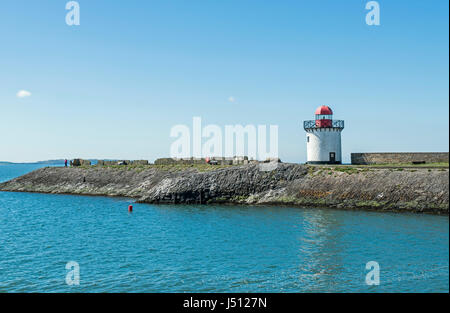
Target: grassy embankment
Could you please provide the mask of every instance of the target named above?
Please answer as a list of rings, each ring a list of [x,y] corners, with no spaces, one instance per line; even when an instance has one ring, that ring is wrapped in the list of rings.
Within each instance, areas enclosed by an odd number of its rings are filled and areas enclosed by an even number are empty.
[[[384,164],[362,165],[308,165],[310,174],[316,173],[317,174],[327,173],[331,175],[337,172],[342,172],[350,175],[355,174],[373,171],[379,169],[388,169],[391,171],[405,171],[414,172],[420,169],[427,169],[428,172],[435,171],[445,171],[449,169],[449,163],[435,163],[421,164],[401,163],[396,164]]]
[[[237,165],[220,165],[198,164],[167,164],[161,165],[151,164],[145,165],[139,164],[133,165],[104,165],[100,166],[96,165],[86,166],[80,166],[80,168],[88,169],[97,168],[110,168],[120,170],[132,171],[133,170],[137,172],[141,172],[145,170],[151,169],[155,169],[163,171],[168,171],[172,172],[188,170],[190,169],[195,170],[199,172],[205,172],[225,168],[231,167]]]
[[[333,172],[343,172],[349,174],[355,174],[361,172],[366,172],[377,169],[386,168],[398,171],[408,170],[409,171],[413,171],[417,169],[439,170],[443,171],[449,168],[449,163],[428,163],[422,164],[400,163],[393,164],[383,164],[361,165],[308,165],[310,172],[320,172],[327,171],[331,174]],[[133,170],[139,172],[149,169],[154,169],[173,172],[187,170],[191,169],[200,172],[205,172],[225,168],[227,168],[240,165],[220,165],[198,164],[174,164],[154,165],[156,164],[141,165],[137,164],[133,165],[106,165],[100,166],[96,165],[88,166],[81,166],[80,168],[88,169],[91,168],[111,168],[119,170],[125,170],[129,171]]]

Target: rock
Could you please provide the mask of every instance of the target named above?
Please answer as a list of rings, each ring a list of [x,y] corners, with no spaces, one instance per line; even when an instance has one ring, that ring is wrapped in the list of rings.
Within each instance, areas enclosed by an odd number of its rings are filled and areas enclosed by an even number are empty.
[[[180,170],[162,169],[158,166],[136,167],[76,167],[66,168],[54,167],[42,168],[28,174],[0,184],[0,190],[11,191],[43,192],[131,197],[148,203],[225,203],[287,204],[299,206],[334,207],[345,209],[360,208],[369,208],[385,211],[389,210],[449,214],[449,170],[429,172],[425,169],[418,169],[414,172],[372,168],[368,171],[354,169],[350,172],[344,171],[344,167],[338,167],[323,171],[321,166],[313,167],[303,165],[273,162],[242,165],[216,169],[213,165],[210,171],[203,172],[193,167]],[[76,164],[82,164],[79,158]]]
[[[78,159],[73,159],[75,160],[71,161],[71,166],[89,166],[91,165],[91,161],[90,160]]]

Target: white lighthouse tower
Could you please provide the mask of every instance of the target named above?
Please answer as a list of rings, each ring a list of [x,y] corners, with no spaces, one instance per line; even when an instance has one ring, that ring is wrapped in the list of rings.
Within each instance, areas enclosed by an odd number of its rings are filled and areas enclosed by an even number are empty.
[[[333,112],[330,107],[323,105],[315,111],[315,120],[304,121],[304,128],[307,134],[307,164],[342,164],[341,141],[341,133],[344,128],[344,120],[333,120],[332,116]]]

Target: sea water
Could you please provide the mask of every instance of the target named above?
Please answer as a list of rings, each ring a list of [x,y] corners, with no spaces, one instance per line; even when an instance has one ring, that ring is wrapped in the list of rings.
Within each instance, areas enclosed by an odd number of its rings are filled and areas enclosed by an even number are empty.
[[[167,205],[134,204],[132,199],[44,194],[0,192],[0,292],[449,292],[449,217],[419,214],[332,210],[328,209],[268,206],[239,206]],[[0,165],[0,181],[4,181],[43,166],[34,164]],[[70,284],[74,268],[65,266],[72,261],[79,266],[79,284]],[[365,266],[375,261],[379,268]],[[131,203],[134,207],[133,213],[126,210]],[[379,277],[379,283],[367,285],[374,282],[374,277]]]

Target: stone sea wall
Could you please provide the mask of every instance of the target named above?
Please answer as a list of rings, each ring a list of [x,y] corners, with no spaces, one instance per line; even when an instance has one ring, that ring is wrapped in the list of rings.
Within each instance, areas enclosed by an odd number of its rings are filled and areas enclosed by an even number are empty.
[[[281,162],[281,160],[277,158],[275,159],[269,158],[264,161],[253,160],[248,158],[247,156],[235,156],[233,157],[213,157],[209,158],[209,160],[221,165],[242,165],[263,163],[276,162]],[[206,158],[196,158],[190,157],[192,158],[160,158],[155,160],[154,164],[159,165],[171,165],[176,164],[193,165],[206,164]]]
[[[424,212],[440,214],[449,214],[449,168],[424,169],[396,168],[340,167],[314,166],[280,163],[269,166],[261,166],[267,164],[251,164],[235,166],[188,166],[182,169],[178,166],[161,165],[109,167],[96,166],[69,168],[47,167],[35,171],[7,182],[0,184],[0,190],[7,191],[77,194],[131,197],[144,203],[203,204],[221,203],[226,204],[264,204],[338,208],[343,209],[373,209],[381,211]]]
[[[96,165],[101,166],[108,166],[121,164],[130,165],[147,165],[149,164],[148,160],[98,160]]]
[[[352,164],[358,165],[381,164],[409,163],[449,163],[449,152],[411,153],[405,152],[403,153],[351,153],[351,160]]]

